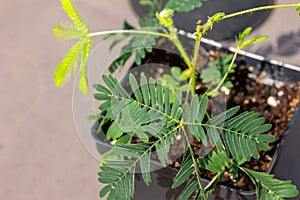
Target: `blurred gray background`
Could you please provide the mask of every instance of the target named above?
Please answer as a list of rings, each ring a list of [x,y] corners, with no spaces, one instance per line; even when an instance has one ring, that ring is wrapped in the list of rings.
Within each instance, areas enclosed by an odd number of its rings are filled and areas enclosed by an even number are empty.
[[[0,80],[0,90],[1,94],[0,101],[1,110],[0,121],[0,200],[33,200],[37,199],[50,200],[69,200],[98,199],[98,192],[101,187],[97,180],[98,162],[85,150],[78,137],[73,123],[72,106],[72,95],[73,81],[69,82],[62,88],[55,87],[53,80],[53,73],[57,64],[73,42],[61,42],[53,36],[53,26],[59,22],[68,20],[60,7],[60,0],[49,1],[41,0],[12,0],[0,2],[0,61],[1,65]],[[290,9],[274,10],[268,19],[261,26],[256,29],[252,35],[269,34],[270,38],[266,41],[250,48],[249,51],[256,52],[290,64],[300,65],[299,49],[300,45],[300,18]],[[136,15],[132,9],[128,0],[90,0],[80,1],[76,1],[82,16],[89,21],[91,31],[107,30],[120,28],[125,18],[133,24],[137,24]],[[297,3],[299,0],[278,0],[277,3]],[[225,44],[233,44],[229,40]]]

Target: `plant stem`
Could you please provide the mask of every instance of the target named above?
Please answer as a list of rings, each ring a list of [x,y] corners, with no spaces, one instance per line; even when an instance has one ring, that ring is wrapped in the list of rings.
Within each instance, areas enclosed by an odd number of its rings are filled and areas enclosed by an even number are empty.
[[[176,33],[174,32],[173,34],[171,31],[171,36],[170,34],[169,38],[173,43],[176,47],[180,53],[184,61],[188,66],[189,69],[193,68],[192,67],[192,65],[188,55],[185,50],[182,44],[178,38]]]
[[[218,182],[219,178],[224,174],[225,170],[225,168],[222,172],[218,172],[214,177],[208,184],[207,186],[206,184],[205,190],[208,190],[211,186],[212,188],[213,184],[216,184],[214,183]]]
[[[190,69],[191,67],[191,63],[188,55],[183,47],[183,46],[178,38],[176,32],[175,34],[174,28],[172,29],[170,34],[166,34],[162,33],[149,31],[137,30],[119,30],[103,31],[90,33],[86,36],[89,37],[91,37],[103,35],[114,34],[119,34],[123,33],[132,34],[138,34],[153,35],[163,37],[165,37],[171,40],[174,44],[176,46],[185,62],[188,66]]]
[[[119,34],[123,33],[132,34],[138,34],[153,35],[163,37],[165,37],[172,41],[179,51],[184,61],[188,66],[190,69],[191,67],[191,63],[188,55],[183,47],[183,46],[177,36],[177,35],[174,30],[174,26],[173,29],[170,29],[171,33],[170,34],[166,34],[162,33],[149,31],[137,30],[119,30],[103,31],[90,33],[86,36],[89,37],[91,37],[103,35],[114,34]]]
[[[242,11],[236,12],[231,14],[225,15],[221,20],[226,19],[234,17],[245,14],[258,11],[271,9],[282,8],[299,7],[300,5],[300,3],[296,4],[291,4],[279,5],[263,6],[255,8],[249,9]]]
[[[203,35],[201,32],[202,27],[201,24],[201,20],[197,26],[197,27],[195,35],[196,35],[196,39],[194,49],[192,60],[192,65],[190,75],[190,85],[192,89],[192,93],[193,95],[195,94],[196,82],[196,66],[199,53],[200,46],[201,40],[201,39]]]
[[[201,199],[203,200],[207,200],[204,190],[204,189],[200,175],[200,172],[198,168],[198,164],[194,157],[194,153],[193,150],[190,145],[188,139],[187,134],[183,126],[182,128],[183,134],[186,141],[186,143],[188,146],[189,152],[191,156],[193,163],[196,173],[196,175],[198,182],[200,193]]]
[[[102,35],[115,34],[127,33],[128,34],[137,34],[154,35],[164,37],[170,38],[171,37],[167,34],[156,32],[149,31],[137,30],[112,30],[110,31],[105,31],[89,33],[87,36],[90,37],[98,36]]]
[[[237,47],[237,48],[232,59],[230,64],[225,74],[222,78],[222,79],[216,87],[216,89],[215,87],[212,91],[208,92],[208,96],[210,96],[213,91],[218,92],[218,91],[221,87],[225,81],[229,74],[229,73],[231,70],[233,66],[237,56],[238,52],[240,49],[240,47]]]

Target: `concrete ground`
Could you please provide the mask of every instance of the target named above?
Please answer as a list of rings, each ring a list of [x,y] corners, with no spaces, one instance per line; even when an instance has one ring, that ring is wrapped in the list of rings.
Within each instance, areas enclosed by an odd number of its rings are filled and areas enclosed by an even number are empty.
[[[98,163],[85,149],[81,143],[74,126],[72,112],[72,91],[73,83],[70,82],[61,88],[55,87],[52,80],[55,67],[69,47],[71,43],[67,42],[62,42],[53,37],[52,28],[57,22],[68,20],[61,9],[59,0],[52,1],[38,0],[11,0],[0,2],[0,58],[1,68],[0,79],[1,83],[0,88],[1,95],[0,102],[1,107],[0,124],[0,200],[33,200],[37,199],[48,200],[69,200],[98,199],[98,192],[101,187],[97,180]],[[271,35],[269,41],[253,48],[249,51],[258,51],[275,59],[279,59],[291,64],[300,65],[299,49],[300,45],[300,22],[297,14],[282,10],[273,12],[267,22],[255,31],[253,35],[262,33]],[[124,18],[136,24],[136,17],[129,4],[129,0],[86,0],[76,2],[83,16],[88,19],[92,31],[115,29],[120,27]],[[277,0],[282,3],[295,3],[299,0]],[[269,44],[273,48],[266,48]],[[290,50],[287,55],[285,49]]]

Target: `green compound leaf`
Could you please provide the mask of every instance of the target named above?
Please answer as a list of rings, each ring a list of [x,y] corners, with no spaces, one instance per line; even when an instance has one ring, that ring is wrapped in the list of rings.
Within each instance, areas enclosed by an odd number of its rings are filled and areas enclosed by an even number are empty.
[[[68,52],[66,54],[63,59],[58,65],[54,74],[54,80],[57,86],[62,86],[62,85],[67,79],[68,81],[70,77],[75,74],[80,56],[85,43],[83,40],[81,40],[76,43],[76,44],[72,46]]]
[[[203,125],[202,122],[204,118],[206,111],[208,103],[208,98],[207,94],[204,94],[201,98],[199,103],[199,99],[198,95],[195,95],[192,99],[192,100],[189,107],[187,102],[184,104],[183,109],[185,123],[190,132],[199,140],[206,146],[208,143],[207,138],[203,129]]]
[[[88,86],[87,69],[87,63],[86,65],[88,55],[89,55],[90,48],[92,45],[92,40],[89,38],[87,38],[82,50],[81,63],[80,67],[79,82],[79,87],[80,91],[84,94],[87,94],[88,90]]]
[[[132,53],[133,52],[128,52],[124,53],[124,51],[117,59],[113,61],[109,68],[109,71],[112,73],[116,71],[119,67],[124,66],[128,59],[131,57]]]
[[[261,125],[261,122],[257,123],[258,119],[261,120],[261,118],[258,118],[259,114],[254,112],[245,112],[227,120],[224,124],[224,128],[220,132],[226,147],[229,151],[234,159],[240,164],[244,163],[246,161],[250,160],[251,157],[258,158],[259,154],[258,153],[257,146],[263,150],[269,150],[270,148],[267,142],[274,141],[275,137],[267,134],[262,134],[269,130],[272,126],[268,124]],[[250,125],[253,129],[248,130]]]
[[[247,36],[251,33],[252,29],[253,28],[249,27],[247,28],[241,33],[237,36],[236,40],[237,46],[241,49],[256,43],[266,39],[269,37],[267,36],[260,36],[252,38],[248,40],[244,41]]]
[[[81,38],[85,36],[87,34],[78,30],[76,26],[74,24],[66,23],[60,23],[60,24],[54,27],[54,35],[58,38],[64,40],[68,40],[76,38]]]
[[[183,184],[192,174],[194,170],[193,162],[190,156],[185,159],[185,160],[181,165],[179,172],[176,175],[173,181],[174,182],[172,186],[172,188],[176,188]]]
[[[198,7],[201,7],[202,5],[202,0],[169,0],[165,8],[175,10],[173,11],[183,12],[187,12],[193,10]]]
[[[222,150],[223,151],[221,151],[217,153],[215,151],[211,151],[208,156],[208,159],[204,158],[199,158],[198,160],[201,166],[208,170],[212,172],[219,173],[223,173],[225,169],[225,168],[229,166],[229,160],[228,156],[226,152]]]
[[[239,43],[242,43],[244,41],[245,37],[247,37],[250,33],[252,31],[252,27],[247,27],[243,32],[238,35],[238,39]]]
[[[54,81],[57,86],[62,86],[63,83],[68,80],[71,76],[75,74],[78,64],[79,60],[81,56],[79,79],[79,88],[82,93],[85,94],[89,91],[88,90],[87,69],[86,62],[90,49],[92,45],[92,39],[86,35],[90,32],[89,31],[86,24],[84,23],[79,14],[76,7],[73,4],[73,0],[61,0],[62,8],[73,22],[73,24],[60,24],[54,27],[54,32],[55,36],[64,40],[67,40],[75,38],[81,39],[74,45],[70,49],[66,54],[63,59],[58,65],[54,74]]]
[[[89,32],[87,26],[83,21],[80,16],[78,10],[77,12],[77,8],[74,5],[72,0],[61,0],[62,7],[63,9],[69,17],[73,22],[77,29],[78,30],[83,33],[87,33],[86,34]]]
[[[255,171],[245,168],[240,168],[249,176],[250,176],[253,181],[258,185],[262,187],[257,187],[257,189],[262,188],[257,192],[259,195],[259,200],[267,200],[271,199],[282,200],[285,198],[289,198],[296,197],[299,193],[295,185],[292,184],[291,181],[284,181],[274,178],[274,175],[266,173],[267,172],[259,172]]]
[[[251,45],[256,43],[267,39],[269,37],[267,36],[257,36],[259,37],[255,37],[251,39],[247,40],[241,44],[241,48],[244,48]]]
[[[264,150],[269,150],[270,148],[268,144],[270,142],[276,141],[273,135],[263,134],[272,127],[270,124],[265,124],[261,125],[263,122],[262,118],[258,118],[259,114],[254,112],[247,112],[234,116],[240,108],[236,107],[230,109],[207,121],[206,123],[202,122],[202,118],[199,114],[205,114],[206,106],[201,106],[201,102],[199,108],[198,116],[195,121],[193,112],[197,112],[197,107],[195,99],[193,97],[190,108],[187,102],[183,106],[184,120],[183,124],[188,127],[188,128],[193,135],[205,145],[209,142],[213,146],[217,145],[219,151],[222,147],[220,135],[222,137],[224,145],[232,157],[239,165],[251,159],[251,157],[258,158],[259,154],[257,148]]]
[[[233,54],[230,54],[226,56],[219,56],[216,62],[210,61],[207,68],[205,68],[201,74],[200,78],[201,78],[203,83],[205,83],[216,84],[220,82],[222,77],[226,74],[228,70],[230,65],[233,58]],[[224,86],[228,89],[230,89],[234,86],[233,85],[228,76],[224,82]],[[234,64],[231,69],[228,73],[230,74],[235,72],[235,70],[234,68],[238,65]]]
[[[201,78],[203,83],[218,83],[221,79],[222,78],[219,70],[217,66],[214,62],[209,62],[208,65],[208,67],[203,70],[200,77]]]
[[[187,92],[190,87],[187,80],[182,74],[182,72],[180,68],[178,67],[171,67],[171,74],[165,74],[160,78],[159,79],[162,83],[164,86],[169,88],[171,92],[171,103],[173,103],[175,97],[178,92]]]
[[[169,148],[165,148],[164,145],[170,142],[174,136],[173,132],[177,130],[180,127],[176,127],[173,129],[168,131],[164,131],[160,138],[156,141],[151,143],[129,144],[118,144],[111,149],[119,156],[122,157],[127,157],[127,159],[117,160],[106,160],[101,164],[100,169],[101,171],[98,173],[99,177],[98,181],[107,185],[99,193],[100,197],[107,195],[107,199],[113,199],[111,200],[120,199],[129,200],[133,197],[134,193],[134,184],[135,174],[138,164],[139,164],[143,179],[146,185],[148,185],[151,183],[150,170],[150,162],[151,154],[153,149],[159,146],[164,146],[160,149],[162,154],[166,154],[169,152]]]
[[[190,199],[191,196],[195,191],[198,185],[200,188],[202,184],[200,180],[200,172],[198,169],[199,165],[197,161],[194,159],[190,153],[186,152],[183,159],[184,159],[180,167],[180,169],[174,178],[172,188],[176,188],[185,183],[187,183],[186,187],[183,189],[181,193],[177,199],[185,200]]]
[[[115,140],[122,136],[123,132],[122,128],[121,130],[116,121],[112,123],[108,129],[106,134],[106,138],[109,140],[111,139]]]
[[[107,185],[99,192],[100,197],[105,197],[103,196],[108,195],[107,198],[113,200],[117,199],[121,199],[128,200],[132,198],[134,194],[134,178],[136,163],[132,160],[121,160],[113,161],[111,160],[101,164],[100,169],[101,170],[98,174],[99,176],[98,181]]]
[[[178,196],[178,200],[185,200],[189,199],[189,197],[193,194],[196,189],[198,185],[198,182],[196,176],[194,176],[189,182],[181,193],[179,197]]]
[[[79,81],[79,88],[82,93],[86,94],[88,91],[87,70],[86,61],[92,44],[92,40],[89,38],[83,38],[83,39],[79,41],[74,45],[73,45],[63,59],[58,65],[55,72],[54,73],[54,82],[55,82],[57,86],[62,86],[65,81],[69,80],[70,77],[75,74],[76,70],[78,66],[78,62],[81,56],[80,68]]]
[[[135,55],[135,61],[137,65],[141,65],[142,61],[146,56],[146,54],[152,52],[152,49],[154,45],[155,47],[157,37],[159,36],[152,35],[142,34],[131,35],[133,34],[117,34],[115,39],[112,44],[111,48],[123,40],[131,36],[133,36],[132,37],[127,45],[125,45],[122,49],[119,57],[115,60],[114,60],[109,69],[111,73],[115,72],[116,70],[124,65],[130,57],[131,55]],[[146,18],[143,20],[139,19],[139,24],[142,29],[143,30],[147,31],[158,32],[161,28],[161,27],[158,22],[157,19],[150,18]],[[123,28],[125,30],[129,30],[135,28],[126,22],[125,21]]]
[[[108,133],[109,138],[117,139],[124,133],[134,136],[135,135],[144,142],[148,142],[150,134],[158,138],[163,138],[165,133],[178,121],[182,113],[180,106],[182,99],[182,94],[178,93],[174,102],[175,107],[173,107],[171,112],[171,105],[169,101],[170,93],[168,89],[163,87],[160,83],[155,84],[153,79],[147,80],[145,76],[141,75],[139,84],[133,74],[129,74],[129,82],[134,96],[132,98],[116,79],[111,76],[103,76],[103,79],[107,87],[103,86],[99,84],[95,84],[94,87],[99,92],[93,95],[98,100],[105,100],[99,107],[99,109],[107,111],[117,127],[113,126],[109,129]],[[165,140],[155,146],[157,147],[158,155],[163,165],[165,166],[166,154],[160,151],[168,151],[171,141]],[[171,133],[176,135],[176,131]],[[128,116],[124,118],[120,116]]]

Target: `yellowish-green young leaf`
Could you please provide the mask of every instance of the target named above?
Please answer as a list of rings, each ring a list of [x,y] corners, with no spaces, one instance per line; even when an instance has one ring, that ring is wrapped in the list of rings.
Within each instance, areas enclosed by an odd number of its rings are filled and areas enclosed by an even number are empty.
[[[88,34],[87,33],[89,32],[87,27],[86,25],[81,18],[77,9],[74,5],[72,0],[61,0],[62,7],[63,9],[69,17],[69,18],[73,20],[73,22],[76,27],[80,32]]]
[[[76,38],[81,38],[85,36],[86,34],[78,30],[75,25],[68,23],[60,23],[60,24],[54,27],[54,35],[58,38],[64,40],[68,40]]]
[[[251,45],[266,39],[269,37],[267,36],[260,36],[253,38],[246,41],[241,44],[241,48],[244,48]]]
[[[82,40],[81,40],[76,43],[76,44],[72,46],[68,52],[66,54],[63,59],[58,65],[55,72],[54,73],[54,81],[57,86],[62,86],[62,84],[72,76],[76,71],[81,52],[84,45],[84,41]]]
[[[62,86],[65,81],[69,80],[70,77],[75,74],[78,65],[78,61],[81,55],[79,87],[80,89],[83,93],[87,93],[87,78],[86,74],[87,70],[86,65],[86,60],[89,53],[90,48],[92,45],[92,40],[89,38],[84,38],[76,43],[76,44],[72,46],[63,59],[58,65],[55,72],[54,73],[54,82],[55,82],[57,86]]]
[[[87,73],[87,69],[86,65],[82,65],[84,66],[81,66],[80,72],[79,83],[79,88],[80,90],[83,94],[87,94],[88,90],[88,86]]]
[[[268,38],[268,36],[261,36],[255,37],[251,39],[244,41],[247,36],[251,33],[252,29],[253,28],[249,27],[247,28],[241,33],[237,36],[236,40],[237,46],[241,49],[251,45],[260,41],[264,40]]]
[[[296,8],[296,10],[300,16],[300,6]]]
[[[247,27],[243,32],[238,35],[238,40],[240,44],[244,41],[245,37],[247,37],[250,33],[252,31],[252,27]]]
[[[211,17],[208,17],[208,20],[207,23],[204,25],[203,30],[204,28],[203,32],[205,33],[213,28],[213,26],[224,18],[225,14],[226,13],[220,12],[215,14]]]
[[[92,45],[92,40],[89,38],[85,40],[87,41],[84,45],[82,51],[81,63],[80,68],[79,86],[80,91],[84,94],[87,94],[88,90],[88,86],[87,71],[87,63],[86,65],[88,55],[89,53],[90,48]]]
[[[165,9],[159,13],[157,11],[156,16],[161,24],[164,26],[169,27],[173,26],[173,18],[172,20],[174,12],[174,11],[170,9]]]

